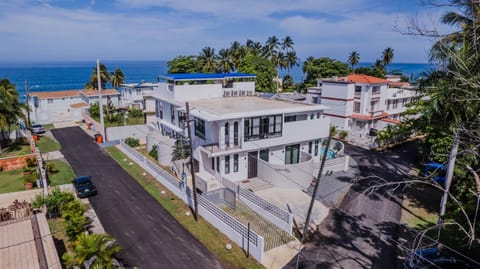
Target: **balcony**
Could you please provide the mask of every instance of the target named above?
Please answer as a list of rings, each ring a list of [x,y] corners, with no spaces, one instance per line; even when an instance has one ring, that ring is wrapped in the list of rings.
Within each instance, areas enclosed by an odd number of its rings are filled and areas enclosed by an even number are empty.
[[[384,110],[375,110],[377,111],[373,111],[369,112],[370,117],[374,118],[383,117],[384,115]]]

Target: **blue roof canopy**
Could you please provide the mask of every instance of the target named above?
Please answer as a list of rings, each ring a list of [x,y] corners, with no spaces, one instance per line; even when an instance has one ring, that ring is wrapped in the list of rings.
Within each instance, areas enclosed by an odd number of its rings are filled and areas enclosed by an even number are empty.
[[[256,76],[255,74],[239,73],[179,73],[175,74],[168,74],[159,76],[160,79],[173,80],[206,80],[216,79],[239,78],[255,78]]]

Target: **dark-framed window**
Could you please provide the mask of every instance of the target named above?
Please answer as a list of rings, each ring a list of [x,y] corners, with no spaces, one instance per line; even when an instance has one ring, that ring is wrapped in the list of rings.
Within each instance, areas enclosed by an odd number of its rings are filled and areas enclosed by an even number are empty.
[[[296,115],[289,115],[285,116],[285,122],[292,122],[296,121]]]
[[[314,155],[317,156],[318,155],[319,145],[319,140],[315,140],[315,146]]]
[[[205,121],[201,119],[197,118],[194,119],[195,135],[198,137],[202,139],[205,139]]]
[[[267,162],[269,162],[269,149],[262,149],[264,150],[260,150],[260,156],[259,156],[261,160],[263,160]]]
[[[234,145],[236,146],[240,143],[238,143],[239,141],[238,130],[239,132],[238,127],[238,123],[236,120],[234,123]]]
[[[216,157],[216,171],[219,172],[220,172],[220,157]]]
[[[215,170],[215,158],[211,158],[211,168],[214,172]]]
[[[313,145],[312,141],[309,141],[308,153],[311,154],[312,152],[312,143]]]
[[[175,119],[175,107],[172,105],[170,105],[170,106],[171,122],[174,123]]]
[[[225,157],[225,174],[229,174],[230,172],[230,156],[228,155],[226,156]]]
[[[244,133],[245,141],[249,141],[265,139],[282,136],[282,115],[268,115],[270,116],[265,116],[246,118],[244,120]]]
[[[239,156],[238,154],[234,154],[233,168],[233,172],[238,172],[239,164]]]

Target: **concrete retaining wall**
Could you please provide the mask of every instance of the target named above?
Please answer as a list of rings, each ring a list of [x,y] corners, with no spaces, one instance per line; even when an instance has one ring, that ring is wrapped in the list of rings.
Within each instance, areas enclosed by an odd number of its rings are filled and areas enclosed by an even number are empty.
[[[125,126],[111,127],[107,127],[106,130],[106,134],[107,140],[119,140],[124,139],[128,137],[132,137],[137,138],[143,140],[147,137],[148,131],[147,125],[145,124],[141,124],[143,125],[131,125]]]

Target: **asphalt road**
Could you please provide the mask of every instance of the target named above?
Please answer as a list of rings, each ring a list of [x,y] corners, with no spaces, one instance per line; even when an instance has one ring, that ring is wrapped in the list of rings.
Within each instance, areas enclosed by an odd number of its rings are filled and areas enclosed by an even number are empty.
[[[120,256],[127,264],[137,266],[142,269],[173,268],[223,268],[220,264],[208,250],[186,230],[151,196],[105,152],[82,130],[78,127],[66,128],[51,130],[55,137],[62,145],[61,151],[71,165],[77,175],[90,175],[98,190],[98,195],[94,196],[89,199],[106,231],[117,239],[123,250]]]
[[[390,187],[372,189],[373,186],[387,182],[403,181],[410,170],[411,164],[415,162],[417,149],[415,143],[410,143],[391,151],[379,153],[346,144],[345,152],[355,159],[359,167],[360,175],[338,208],[332,210],[306,245],[302,251],[302,255],[300,259],[299,268],[397,268],[397,248],[399,225],[401,214],[401,195],[402,189]],[[286,268],[295,268],[296,258],[289,262]]]

